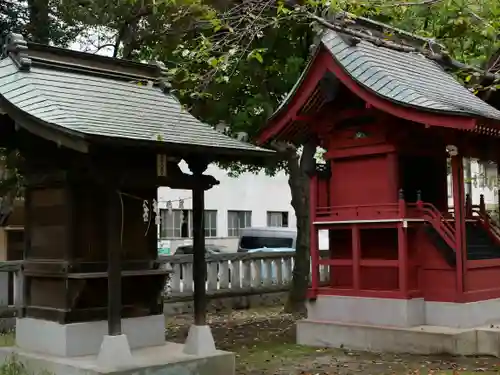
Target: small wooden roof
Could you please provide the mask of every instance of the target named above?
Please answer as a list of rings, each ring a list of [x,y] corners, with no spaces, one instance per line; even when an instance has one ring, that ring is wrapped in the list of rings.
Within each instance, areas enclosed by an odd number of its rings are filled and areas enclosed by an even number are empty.
[[[194,153],[208,153],[217,157],[265,157],[271,155],[271,151],[242,142],[218,132],[209,125],[201,122],[185,110],[169,89],[169,85],[163,78],[161,65],[144,64],[24,42],[20,35],[12,34],[7,39],[0,62],[0,96],[2,109],[21,126],[45,138],[50,138],[85,153],[89,143],[109,142],[150,147],[168,147],[168,154],[179,151]]]
[[[414,39],[410,42],[431,42],[399,30],[406,37],[396,42],[377,37],[366,25],[380,28],[381,24],[365,19],[361,19],[362,23],[349,26],[336,27],[336,30],[327,29],[324,33],[313,57],[294,87],[270,119],[267,127],[263,129],[259,142],[264,143],[279,136],[285,130],[265,131],[282,120],[306,89],[307,85],[315,85],[333,73],[333,81],[342,83],[358,96],[374,107],[397,116],[404,110],[424,114],[421,121],[415,118],[406,118],[414,121],[439,126],[439,117],[452,116],[459,123],[461,119],[480,119],[488,121],[500,121],[500,112],[476,96],[456,80],[446,71],[444,66],[424,53],[419,53],[423,48],[405,42],[409,39]],[[303,104],[302,109],[295,105],[296,112],[288,116],[286,128],[292,126],[294,116],[299,118],[304,107],[311,113],[311,97],[316,95],[314,106],[317,110],[325,103],[317,100],[317,88],[309,90],[309,98],[302,98]],[[327,96],[335,96],[335,93],[329,92]],[[325,96],[325,87],[320,88]],[[313,83],[307,82],[313,79],[318,81]],[[470,130],[476,125],[466,127]],[[331,84],[330,91],[335,91]],[[428,120],[433,116],[435,121]],[[324,73],[318,73],[322,68]]]

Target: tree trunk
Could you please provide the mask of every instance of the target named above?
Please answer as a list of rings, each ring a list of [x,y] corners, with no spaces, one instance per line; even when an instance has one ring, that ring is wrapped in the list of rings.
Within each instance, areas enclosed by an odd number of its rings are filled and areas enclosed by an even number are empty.
[[[29,18],[29,24],[27,25],[27,29],[30,35],[33,42],[44,44],[49,44],[50,38],[50,28],[49,5],[49,0],[28,0]]]
[[[303,151],[300,157],[295,150],[287,153],[287,162],[289,178],[288,182],[291,190],[292,199],[291,204],[295,211],[297,222],[297,234],[295,260],[290,292],[285,307],[285,312],[302,314],[305,313],[305,304],[310,276],[310,242],[309,197],[310,194],[308,173],[314,163],[314,156],[316,149],[316,145],[311,142],[303,146]]]

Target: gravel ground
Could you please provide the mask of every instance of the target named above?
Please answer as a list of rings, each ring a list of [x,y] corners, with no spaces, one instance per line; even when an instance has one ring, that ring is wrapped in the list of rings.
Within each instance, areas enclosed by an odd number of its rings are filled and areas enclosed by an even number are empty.
[[[235,352],[237,357],[237,375],[308,375],[353,374],[442,374],[498,373],[500,368],[500,359],[489,357],[418,356],[360,352],[340,349],[322,349],[303,347],[295,344],[295,318],[291,315],[282,313],[280,308],[273,308],[213,314],[209,315],[209,323],[212,327],[215,340],[218,348]],[[167,318],[167,340],[183,343],[192,320],[190,314]]]

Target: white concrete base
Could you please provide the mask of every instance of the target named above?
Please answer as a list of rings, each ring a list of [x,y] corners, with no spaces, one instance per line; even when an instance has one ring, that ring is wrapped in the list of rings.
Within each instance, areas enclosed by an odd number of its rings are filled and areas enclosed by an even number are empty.
[[[203,326],[191,325],[188,334],[185,344],[184,351],[185,354],[196,355],[209,355],[216,352],[215,344],[214,339],[209,326],[207,325]]]
[[[99,367],[112,369],[119,368],[128,368],[133,367],[134,363],[127,337],[126,335],[122,334],[123,335],[112,336],[106,335],[103,339],[97,359]]]
[[[26,351],[64,357],[98,355],[104,337],[108,332],[107,321],[102,321],[67,324],[61,324],[54,322],[29,318],[21,318],[16,320],[16,343],[18,347]],[[123,319],[122,324],[123,335],[126,335],[131,349],[153,346],[163,345],[165,341],[165,317],[160,315],[135,318]]]
[[[456,327],[457,328],[471,328],[483,325],[492,324],[496,322],[500,322],[500,299],[491,299],[482,301],[467,303],[428,302],[425,303],[425,316],[426,324],[430,325]]]
[[[489,325],[475,328],[459,328],[441,327],[425,325],[413,327],[397,327],[351,324],[336,322],[315,321],[308,319],[297,322],[297,343],[303,345],[322,347],[345,348],[355,350],[402,353],[423,354],[480,355],[489,355],[500,357],[500,326],[493,326]]]
[[[469,303],[428,302],[420,298],[408,300],[380,298],[367,298],[343,296],[318,296],[316,301],[308,303],[308,319],[315,321],[327,321],[351,324],[400,327],[411,327],[423,325],[438,326],[457,328],[471,328],[489,324],[500,321],[500,299],[495,299]]]
[[[184,345],[172,343],[163,344],[165,345],[132,350],[134,364],[127,368],[123,366],[115,368],[106,368],[101,366],[96,356],[70,357],[60,357],[30,352],[17,348],[0,348],[0,361],[4,361],[13,355],[20,361],[25,364],[29,372],[38,374],[45,371],[53,375],[98,375],[102,374],[117,375],[234,375],[235,369],[235,358],[233,353],[218,351],[206,356],[200,356],[188,355],[184,353]]]
[[[317,300],[307,303],[307,319],[321,321],[331,321],[371,325],[378,325],[404,327],[419,325],[424,324],[425,304],[424,299],[415,299],[407,300],[380,298],[367,298],[343,296],[318,296]]]

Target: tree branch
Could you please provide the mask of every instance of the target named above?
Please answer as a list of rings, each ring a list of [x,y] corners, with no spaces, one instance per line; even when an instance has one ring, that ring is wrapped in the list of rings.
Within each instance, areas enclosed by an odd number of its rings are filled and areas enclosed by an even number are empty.
[[[108,44],[101,45],[98,47],[97,48],[93,53],[93,54],[97,54],[100,51],[105,48],[112,47],[114,48],[115,46],[115,44],[111,43],[106,43]]]
[[[497,74],[485,71],[479,68],[468,65],[455,60],[445,53],[434,53],[431,49],[411,46],[401,44],[369,35],[361,31],[351,29],[346,26],[334,24],[310,12],[306,12],[307,16],[325,28],[345,34],[355,38],[354,41],[355,43],[361,40],[365,40],[379,46],[398,51],[407,53],[414,52],[419,53],[445,67],[451,68],[457,71],[471,72],[493,81],[500,79],[500,74]]]

